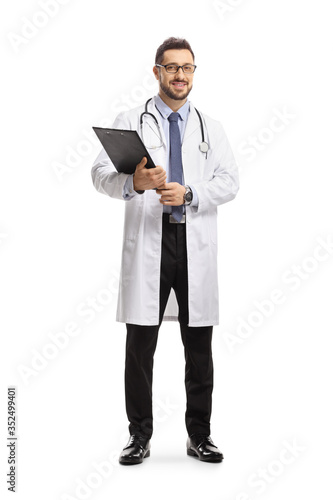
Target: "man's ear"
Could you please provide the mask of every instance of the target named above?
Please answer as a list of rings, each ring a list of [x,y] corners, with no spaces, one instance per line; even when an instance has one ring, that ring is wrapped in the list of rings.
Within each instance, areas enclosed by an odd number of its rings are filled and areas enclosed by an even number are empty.
[[[155,76],[156,80],[159,80],[159,71],[157,67],[155,65],[153,68],[153,72]]]

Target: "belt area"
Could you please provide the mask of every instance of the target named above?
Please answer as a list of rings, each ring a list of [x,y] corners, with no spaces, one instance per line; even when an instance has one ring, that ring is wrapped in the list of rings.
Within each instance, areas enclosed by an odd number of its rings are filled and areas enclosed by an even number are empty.
[[[186,222],[186,214],[183,214],[181,219],[179,222],[174,218],[172,214],[164,213],[163,214],[163,222],[165,222],[173,224],[185,224]]]

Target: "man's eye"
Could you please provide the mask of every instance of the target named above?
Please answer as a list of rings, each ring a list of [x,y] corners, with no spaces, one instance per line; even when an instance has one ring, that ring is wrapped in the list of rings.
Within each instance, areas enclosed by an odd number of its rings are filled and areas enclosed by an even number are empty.
[[[175,71],[177,70],[177,66],[175,65],[169,65],[166,67],[167,71]]]

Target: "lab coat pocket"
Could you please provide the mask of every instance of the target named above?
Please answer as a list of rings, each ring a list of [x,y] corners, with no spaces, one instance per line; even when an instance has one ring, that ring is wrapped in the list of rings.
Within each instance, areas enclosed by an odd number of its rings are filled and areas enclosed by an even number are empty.
[[[215,214],[213,213],[209,215],[208,220],[208,226],[210,235],[210,239],[213,244],[216,245],[217,243],[217,219]]]
[[[135,241],[139,233],[141,225],[143,209],[143,201],[140,195],[140,198],[136,197],[131,200],[126,202],[127,204],[125,213],[124,230],[124,240]]]

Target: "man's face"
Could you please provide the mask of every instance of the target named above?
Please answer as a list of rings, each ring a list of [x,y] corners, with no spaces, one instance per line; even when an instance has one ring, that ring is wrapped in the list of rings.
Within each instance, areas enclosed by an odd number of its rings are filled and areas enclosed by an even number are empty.
[[[186,99],[192,89],[194,73],[190,74],[185,74],[181,68],[179,68],[178,72],[174,74],[166,72],[166,68],[161,68],[154,66],[154,72],[155,76],[159,81],[160,90],[170,98],[176,100],[182,100]],[[161,64],[165,65],[170,64],[180,65],[181,66],[185,64],[194,64],[193,57],[190,51],[186,49],[171,49],[166,51],[165,51],[163,60]]]

